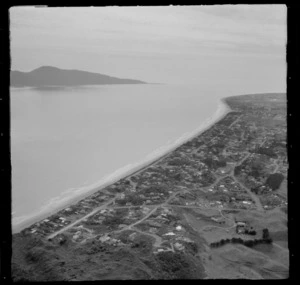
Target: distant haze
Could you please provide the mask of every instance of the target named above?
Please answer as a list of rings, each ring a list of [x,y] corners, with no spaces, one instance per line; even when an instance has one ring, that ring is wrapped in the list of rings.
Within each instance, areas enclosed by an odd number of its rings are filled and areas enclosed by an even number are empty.
[[[14,7],[10,9],[11,46],[12,70],[29,71],[44,65],[50,65],[65,69],[77,69],[100,73],[116,77],[138,79],[148,82],[200,84],[212,89],[224,90],[234,93],[285,91],[286,81],[286,61],[285,57],[286,33],[286,7],[282,5],[233,5],[213,6],[119,7],[79,8],[50,8]]]

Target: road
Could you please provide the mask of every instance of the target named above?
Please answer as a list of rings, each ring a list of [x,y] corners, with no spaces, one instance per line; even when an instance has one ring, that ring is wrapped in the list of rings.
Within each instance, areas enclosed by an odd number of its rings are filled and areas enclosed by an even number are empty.
[[[128,226],[121,229],[121,230],[116,231],[114,232],[119,233],[123,231],[131,229],[136,225],[142,222],[152,215],[159,207],[163,207],[164,206],[172,199],[178,194],[184,192],[188,191],[186,189],[184,190],[172,193],[168,199],[164,202],[155,206],[154,207],[148,214],[141,219]],[[148,204],[147,206],[149,207]]]
[[[264,209],[258,196],[252,192],[249,188],[244,185],[243,184],[244,188],[252,199],[254,201],[258,211],[263,212],[264,210]],[[252,153],[248,153],[241,161],[239,161],[238,165],[240,165],[247,159],[252,155]],[[230,176],[236,181],[236,182],[241,184],[236,178],[232,172]],[[265,138],[262,143],[261,142],[260,147],[262,147],[266,140]]]
[[[162,242],[162,238],[155,234],[147,232],[142,231],[136,228],[131,229],[142,234],[148,235],[154,238],[155,239],[155,243],[152,245],[155,247],[159,247],[163,241]]]
[[[99,207],[98,207],[91,212],[86,215],[63,228],[49,235],[46,239],[50,239],[64,232],[78,224],[84,220],[95,214],[99,211],[107,208],[109,204],[115,201],[116,197],[114,197]],[[126,227],[116,232],[121,232],[130,229],[136,225],[142,222],[152,215],[156,210],[160,207],[168,206],[169,201],[175,197],[179,193],[189,192],[188,188],[177,192],[172,193],[166,201],[160,204],[154,205],[144,205],[142,206],[153,207],[151,211],[141,219]],[[264,211],[259,198],[246,187],[243,187],[247,192],[255,203],[258,211]],[[156,160],[150,164],[139,170],[127,176],[129,179],[133,176],[141,172],[145,169],[152,165],[156,164],[170,154],[167,154],[162,157]],[[139,206],[118,206],[116,207],[110,207],[108,208],[119,209],[126,208],[141,207]],[[211,188],[218,183],[223,177],[217,177],[215,182],[210,185]],[[242,164],[252,153],[248,153],[238,164]],[[233,121],[228,128],[230,128],[239,120],[242,115],[241,115]],[[233,169],[229,175],[238,183],[241,183],[234,177]],[[131,181],[132,182],[134,188],[137,184]],[[225,218],[226,218],[221,212],[219,213]],[[263,141],[261,145],[263,145],[265,141]],[[186,206],[191,208],[194,206]],[[196,208],[202,208],[200,207],[195,207]],[[223,133],[224,131],[220,132]],[[198,149],[194,150],[197,151]]]
[[[48,240],[53,238],[59,234],[60,234],[73,227],[84,220],[93,215],[99,211],[106,208],[107,206],[108,205],[116,199],[116,197],[115,197],[111,199],[104,204],[96,208],[91,212],[79,219],[63,228],[51,234],[47,237],[45,238],[48,239]]]

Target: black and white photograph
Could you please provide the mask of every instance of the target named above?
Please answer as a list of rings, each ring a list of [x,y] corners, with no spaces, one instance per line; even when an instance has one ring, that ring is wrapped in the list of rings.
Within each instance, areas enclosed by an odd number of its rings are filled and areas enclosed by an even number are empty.
[[[289,279],[290,257],[288,229],[287,82],[287,6],[282,4],[223,5],[114,6],[76,7],[13,6],[9,10],[10,79],[9,91],[10,109],[11,209],[12,241],[11,275],[13,282],[54,281],[250,279]]]

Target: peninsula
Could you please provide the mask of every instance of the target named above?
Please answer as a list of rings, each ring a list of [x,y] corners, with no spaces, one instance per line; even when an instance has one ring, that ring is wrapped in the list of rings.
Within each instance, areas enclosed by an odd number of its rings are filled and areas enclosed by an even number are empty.
[[[224,100],[231,110],[225,116],[211,127],[148,166],[106,187],[13,235],[12,275],[14,281],[75,281],[115,279],[213,279],[217,278],[236,279],[282,279],[288,277],[289,267],[289,252],[287,240],[287,170],[288,166],[286,144],[286,95],[281,93],[268,93],[228,97]]]
[[[60,86],[58,87],[67,86],[94,85],[126,84],[144,84],[147,83],[139,80],[127,79],[122,79],[106,75],[78,70],[72,70],[60,69],[56,67],[48,66],[43,66],[29,72],[11,71],[11,87],[43,87]]]

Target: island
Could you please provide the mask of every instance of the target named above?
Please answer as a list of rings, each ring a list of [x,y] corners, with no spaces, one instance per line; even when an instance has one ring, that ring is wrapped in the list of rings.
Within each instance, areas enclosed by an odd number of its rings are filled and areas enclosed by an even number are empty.
[[[124,84],[144,84],[147,83],[139,80],[127,79],[123,79],[101,74],[78,70],[71,70],[61,69],[56,67],[50,66],[43,66],[29,72],[11,71],[10,82],[12,87],[33,87],[44,88],[58,86],[58,87],[67,86],[96,85]]]
[[[13,235],[12,252],[12,276],[14,281],[73,281],[119,279],[239,279],[288,279],[289,269],[289,253],[287,236],[287,170],[288,166],[286,143],[286,95],[281,93],[268,93],[228,97],[223,100],[231,108],[227,114],[208,129],[146,167],[104,188]]]

